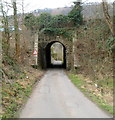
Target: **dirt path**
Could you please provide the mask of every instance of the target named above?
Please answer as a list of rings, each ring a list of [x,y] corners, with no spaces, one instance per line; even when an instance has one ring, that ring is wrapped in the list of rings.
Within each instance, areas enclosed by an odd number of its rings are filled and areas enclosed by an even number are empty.
[[[38,84],[34,90],[27,103],[22,111],[20,115],[20,118],[109,118],[109,116],[101,110],[93,103],[84,96],[71,82],[63,70],[59,70],[53,69],[52,70],[48,70],[45,75],[42,79]]]

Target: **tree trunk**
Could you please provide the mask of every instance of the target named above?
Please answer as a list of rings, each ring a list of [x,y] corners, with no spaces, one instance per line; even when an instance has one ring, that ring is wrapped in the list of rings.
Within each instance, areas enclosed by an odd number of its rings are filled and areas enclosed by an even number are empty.
[[[102,3],[104,15],[107,23],[112,34],[114,36],[113,23],[108,11],[108,5],[106,1],[107,0],[102,0]]]
[[[15,36],[15,40],[16,44],[15,42],[16,49],[16,53],[15,56],[17,61],[19,62],[20,60],[20,41],[19,30],[17,16],[17,9],[16,2],[13,2],[14,18],[14,22]]]
[[[8,57],[9,54],[8,53],[10,45],[10,37],[9,26],[7,13],[3,10],[3,5],[1,2],[1,10],[3,19],[2,20],[4,31],[2,33],[2,42],[3,48],[2,46],[3,50],[3,54],[4,52]],[[6,4],[7,4],[7,3],[6,2]]]

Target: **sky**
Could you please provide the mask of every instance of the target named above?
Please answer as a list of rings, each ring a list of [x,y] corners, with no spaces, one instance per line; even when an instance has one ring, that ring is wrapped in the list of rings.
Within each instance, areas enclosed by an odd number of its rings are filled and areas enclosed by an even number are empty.
[[[61,7],[70,6],[73,4],[73,1],[78,1],[76,0],[23,0],[24,1],[24,4],[25,12],[29,12],[35,10],[36,9],[51,8],[57,8]],[[82,2],[100,2],[103,0],[82,0]],[[17,0],[16,0],[19,4],[21,4],[22,0]],[[11,2],[11,0],[1,0],[4,1]],[[112,2],[115,0],[108,0],[106,1]],[[20,8],[21,11],[21,5],[18,6],[20,7],[17,8]]]

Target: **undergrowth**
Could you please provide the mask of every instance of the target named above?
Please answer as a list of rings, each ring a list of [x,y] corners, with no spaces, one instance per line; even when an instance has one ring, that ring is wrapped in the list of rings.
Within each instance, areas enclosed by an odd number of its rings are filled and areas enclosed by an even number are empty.
[[[14,118],[18,111],[24,103],[25,101],[30,95],[32,91],[34,84],[40,79],[44,72],[37,69],[35,69],[30,66],[24,66],[16,63],[16,61],[8,57],[6,57],[5,60],[2,65],[3,66],[2,73],[3,77],[2,84],[2,93],[1,91],[2,97],[2,113],[0,113],[1,116],[2,114],[2,118]]]
[[[101,108],[107,111],[111,114],[113,114],[113,106],[112,106],[108,103],[106,101],[103,97],[99,97],[98,95],[94,94],[94,91],[90,91],[90,90],[86,88],[88,87],[81,87],[83,86],[87,86],[87,82],[86,84],[85,80],[79,78],[79,76],[74,74],[69,73],[68,75],[71,80],[74,84],[76,86],[88,97],[93,101]],[[111,85],[113,83],[110,83],[110,87]],[[104,85],[105,87],[105,84]]]
[[[33,83],[29,82],[31,81],[25,80],[18,80],[12,84],[4,82],[2,84],[3,88],[2,89],[2,102],[4,114],[3,113],[3,118],[12,118],[15,114],[17,111],[21,106],[23,102],[23,97],[28,97],[30,95]]]

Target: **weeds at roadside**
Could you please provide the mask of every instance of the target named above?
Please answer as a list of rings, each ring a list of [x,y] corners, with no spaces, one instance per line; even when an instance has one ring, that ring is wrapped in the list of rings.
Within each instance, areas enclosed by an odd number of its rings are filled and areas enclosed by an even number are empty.
[[[38,70],[36,70],[30,67],[29,69],[31,70],[27,70],[26,71],[25,69],[26,73],[19,74],[17,79],[16,79],[11,82],[10,80],[6,81],[4,80],[2,83],[2,106],[3,110],[1,111],[3,111],[2,116],[4,118],[13,118],[24,103],[25,101],[30,95],[32,91],[34,85],[39,79],[43,74],[43,72]],[[30,71],[33,73],[31,75],[30,72]],[[34,76],[32,75],[33,74],[34,74]]]
[[[86,88],[88,87],[82,87],[87,85],[86,81],[85,83],[85,80],[80,79],[78,75],[73,74],[69,73],[68,75],[70,79],[74,84],[76,86],[85,94],[85,96],[89,97],[92,101],[96,103],[99,107],[107,111],[111,114],[113,114],[113,106],[109,105],[109,103],[105,102],[107,101],[103,99],[105,98],[101,97],[97,96],[99,95],[94,94],[94,92],[89,90],[89,89]]]

